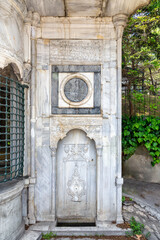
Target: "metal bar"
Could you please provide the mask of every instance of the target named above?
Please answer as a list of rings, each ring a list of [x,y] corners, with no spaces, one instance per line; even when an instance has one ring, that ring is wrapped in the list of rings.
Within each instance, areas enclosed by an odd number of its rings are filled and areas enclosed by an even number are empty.
[[[0,182],[6,182],[10,180],[14,179],[23,175],[24,148],[24,89],[28,86],[22,85],[16,80],[0,75],[0,126],[1,130],[0,135],[0,165]]]

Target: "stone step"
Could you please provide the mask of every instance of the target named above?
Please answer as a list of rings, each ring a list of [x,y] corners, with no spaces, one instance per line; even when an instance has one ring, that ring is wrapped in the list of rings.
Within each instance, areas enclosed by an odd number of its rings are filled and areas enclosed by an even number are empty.
[[[80,238],[76,237],[70,236],[72,237],[61,237],[63,238],[60,237],[59,239],[59,236],[57,240],[104,240],[104,235],[103,238],[97,238],[97,236],[92,238],[93,237],[78,237]],[[115,236],[109,237],[105,236],[105,240],[114,240],[112,239],[116,240],[114,239],[119,240],[125,239],[124,238],[124,236],[118,236],[120,237]],[[52,238],[48,238],[51,240],[56,240],[56,238],[54,237]]]
[[[21,240],[40,240],[42,238],[42,234],[39,232],[28,230],[26,231],[25,231],[24,235],[19,239]]]
[[[37,223],[31,226],[30,226],[29,230],[34,231],[45,233],[54,232],[52,233],[56,235],[54,236],[93,236],[97,235],[102,236],[100,235],[109,236],[124,236],[127,230],[128,231],[130,230],[128,229],[123,229],[119,228],[114,224],[106,224],[106,226],[100,227],[55,227],[55,224],[52,222],[39,222],[41,223]]]

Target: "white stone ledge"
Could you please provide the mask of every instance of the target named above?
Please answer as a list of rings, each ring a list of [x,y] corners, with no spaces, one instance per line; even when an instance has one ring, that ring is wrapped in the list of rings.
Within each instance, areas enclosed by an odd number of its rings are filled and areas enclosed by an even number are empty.
[[[13,199],[17,197],[19,195],[20,195],[24,187],[24,182],[23,180],[19,181],[18,180],[14,180],[11,182],[7,182],[0,185],[0,205],[12,200]]]

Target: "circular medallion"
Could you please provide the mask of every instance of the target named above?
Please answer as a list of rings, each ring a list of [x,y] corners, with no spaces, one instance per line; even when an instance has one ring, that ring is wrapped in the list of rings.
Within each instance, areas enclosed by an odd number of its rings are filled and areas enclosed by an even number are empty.
[[[80,102],[85,99],[88,93],[88,87],[87,83],[83,80],[79,78],[73,78],[71,79],[65,84],[64,89],[64,93],[67,99],[68,99],[72,102]]]
[[[87,77],[83,75],[78,73],[79,74],[71,74],[66,77],[62,82],[60,86],[60,93],[63,100],[71,106],[76,107],[77,107],[86,103],[87,103],[90,98],[92,94],[92,86],[90,81]]]

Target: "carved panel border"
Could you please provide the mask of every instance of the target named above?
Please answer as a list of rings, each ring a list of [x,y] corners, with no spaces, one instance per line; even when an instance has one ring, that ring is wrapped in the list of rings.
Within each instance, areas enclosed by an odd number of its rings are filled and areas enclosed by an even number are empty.
[[[80,117],[58,117],[54,118],[54,117],[50,119],[50,130],[51,128],[50,137],[50,145],[53,149],[53,147],[57,148],[58,142],[65,137],[66,137],[68,132],[74,129],[79,129],[85,132],[86,134],[89,138],[94,140],[96,145],[96,148],[102,148],[103,143],[102,142],[102,118],[86,118],[84,119]]]
[[[52,79],[51,106],[51,110],[52,114],[66,114],[64,115],[71,114],[99,114],[101,113],[100,108],[101,110],[101,66],[99,65],[52,65]],[[80,105],[75,106],[71,104],[72,107],[67,108],[67,107],[59,108],[59,106],[58,102],[60,101],[58,93],[62,91],[59,88],[59,74],[62,73],[76,74],[78,75],[82,73],[93,73],[94,79],[93,90],[94,88],[93,95],[93,106],[91,107],[85,107],[78,106]],[[92,87],[88,88],[91,89],[91,88]]]

